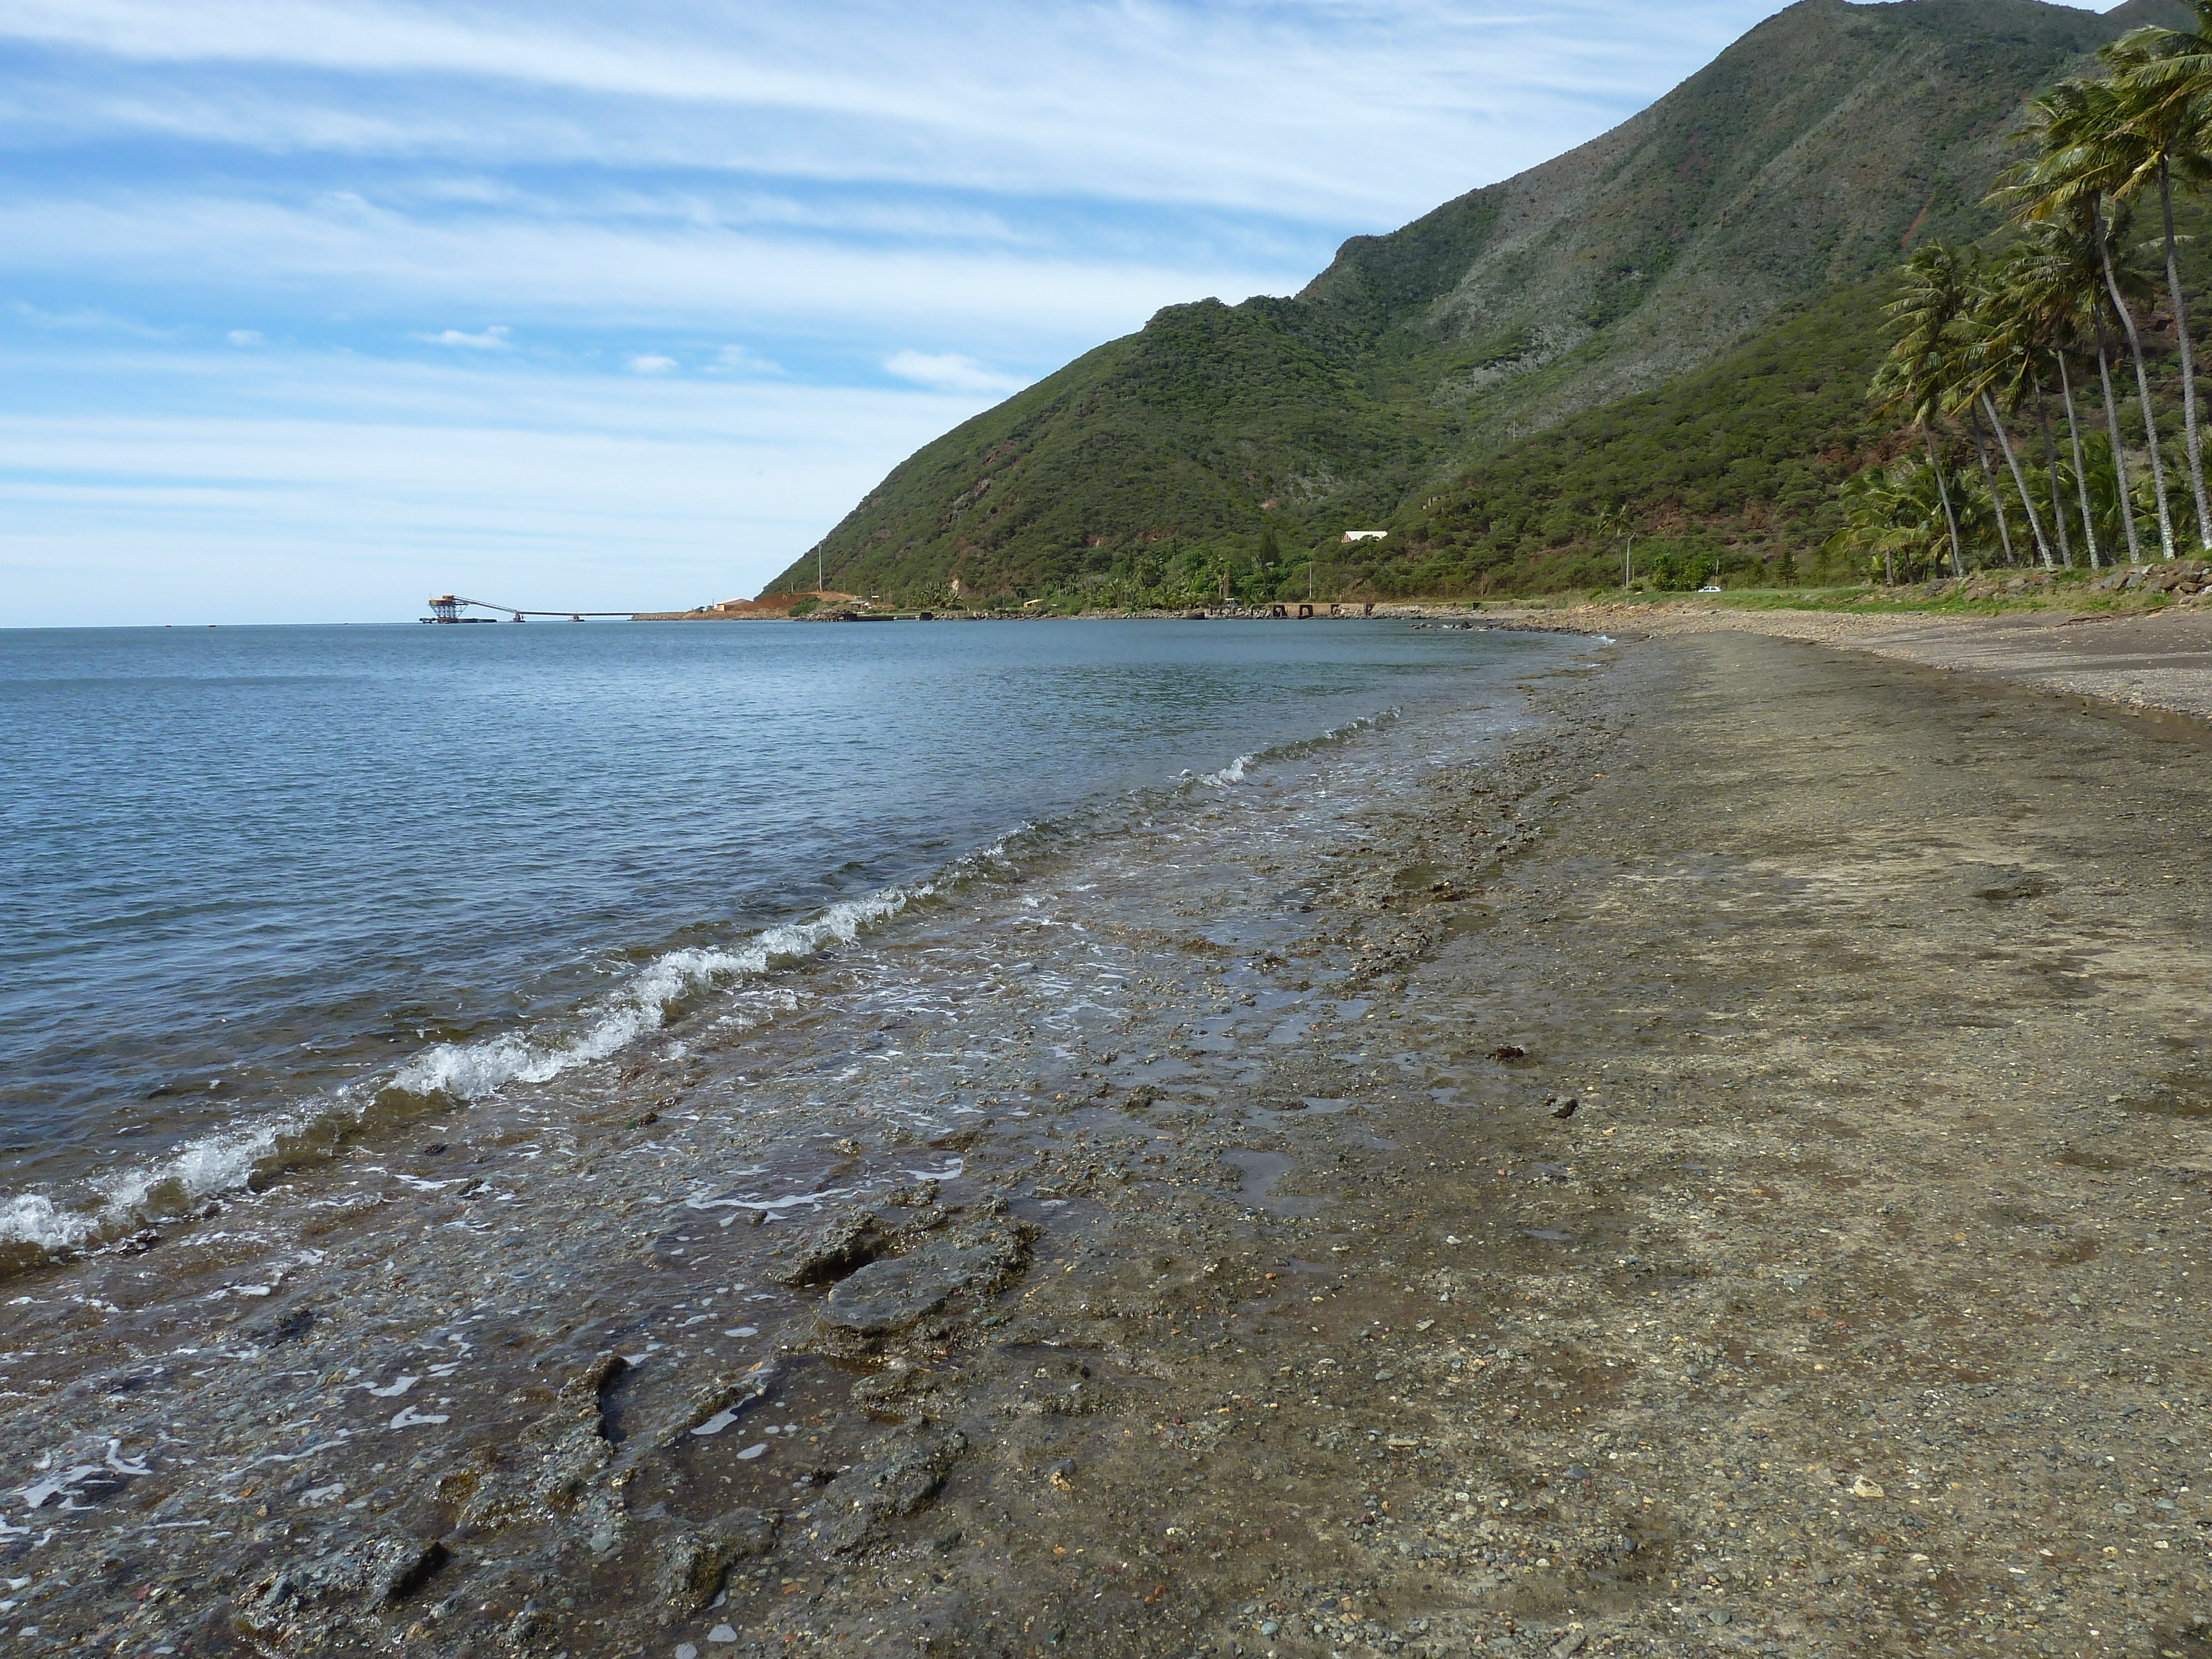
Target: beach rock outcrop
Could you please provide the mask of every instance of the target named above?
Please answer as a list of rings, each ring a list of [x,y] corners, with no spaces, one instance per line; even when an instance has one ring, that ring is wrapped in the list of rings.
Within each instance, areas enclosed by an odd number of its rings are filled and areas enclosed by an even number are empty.
[[[732,1510],[699,1528],[682,1531],[663,1540],[654,1583],[665,1620],[682,1618],[707,1606],[720,1591],[731,1565],[766,1554],[775,1543],[777,1517],[751,1508]]]
[[[905,1255],[879,1258],[842,1279],[830,1292],[822,1316],[824,1325],[865,1336],[884,1335],[904,1328],[942,1310],[953,1297],[967,1291],[997,1288],[1026,1266],[1037,1229],[1008,1218],[1001,1203]]]
[[[837,1477],[829,1488],[829,1516],[821,1528],[818,1543],[829,1554],[851,1553],[875,1540],[888,1520],[913,1515],[936,1499],[954,1465],[969,1449],[965,1436],[954,1431],[939,1436],[892,1437],[875,1455]]]

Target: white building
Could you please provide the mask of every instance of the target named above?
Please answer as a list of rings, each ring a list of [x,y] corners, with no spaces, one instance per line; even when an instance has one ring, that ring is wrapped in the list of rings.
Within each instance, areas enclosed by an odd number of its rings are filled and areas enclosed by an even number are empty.
[[[1345,544],[1351,544],[1368,540],[1386,538],[1389,532],[1384,530],[1347,530],[1343,534],[1342,539]]]

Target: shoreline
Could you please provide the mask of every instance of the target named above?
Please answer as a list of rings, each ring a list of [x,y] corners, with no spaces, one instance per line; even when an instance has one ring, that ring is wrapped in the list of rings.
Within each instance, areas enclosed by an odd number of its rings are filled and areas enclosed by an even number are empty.
[[[1318,1655],[1944,1651],[2201,1652],[2206,1634],[2203,1194],[2212,1170],[2205,899],[2177,860],[2207,805],[2197,732],[1733,628],[1632,640],[1529,681],[1532,725],[1445,742],[1395,791],[1357,796],[1360,764],[1316,775],[1349,804],[1254,797],[1198,823],[1144,829],[1087,873],[1102,895],[1013,883],[994,913],[1006,945],[927,1008],[890,995],[878,1036],[793,1017],[790,1088],[847,1103],[847,1141],[791,1144],[729,1109],[753,1064],[740,1035],[638,1054],[580,1119],[483,1134],[465,1117],[295,1238],[258,1235],[252,1210],[142,1258],[110,1255],[43,1277],[14,1328],[5,1436],[25,1485],[1,1508],[27,1651],[422,1652]],[[927,1131],[918,1084],[956,1046],[978,1055],[962,1127]],[[1189,872],[1148,911],[1111,884],[1139,853]],[[79,1355],[76,1381],[33,1395],[24,1368],[40,1353]],[[59,1521],[76,1541],[67,1565],[33,1540]]]

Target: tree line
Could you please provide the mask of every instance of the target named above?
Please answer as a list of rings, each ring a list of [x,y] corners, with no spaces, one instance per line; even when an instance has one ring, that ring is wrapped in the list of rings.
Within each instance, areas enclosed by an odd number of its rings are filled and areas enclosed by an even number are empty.
[[[2031,153],[2001,177],[1988,198],[2014,230],[2000,252],[1933,242],[1904,262],[1899,295],[1886,309],[1893,342],[1873,383],[1875,398],[1917,436],[1923,453],[1859,473],[1841,486],[1848,524],[1833,539],[1877,562],[1886,579],[1966,571],[1993,552],[2008,567],[2034,560],[2047,570],[2175,558],[2193,536],[2194,551],[2212,552],[2197,376],[2175,222],[2176,193],[2212,187],[2212,0],[2187,0],[2194,29],[2139,28],[2101,49],[2102,75],[2064,81],[2033,101],[2022,136]],[[2160,428],[2144,320],[2161,296],[2170,309],[2179,359],[2179,467]],[[2158,222],[2148,239],[2137,240],[2136,219],[2154,210]]]

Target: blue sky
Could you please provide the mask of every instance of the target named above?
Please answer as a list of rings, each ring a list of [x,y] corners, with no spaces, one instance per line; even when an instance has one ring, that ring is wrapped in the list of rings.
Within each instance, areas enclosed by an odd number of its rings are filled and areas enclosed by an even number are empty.
[[[402,619],[444,589],[535,607],[672,608],[750,592],[819,538],[888,470],[927,439],[1173,301],[1297,290],[1350,234],[1377,232],[1571,147],[1643,107],[1778,6],[1768,0],[1571,0],[1522,5],[1432,0],[981,0],[934,8],[863,0],[401,4],[373,0],[0,0],[0,625]]]

